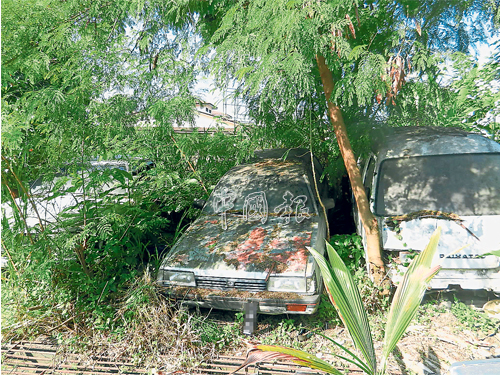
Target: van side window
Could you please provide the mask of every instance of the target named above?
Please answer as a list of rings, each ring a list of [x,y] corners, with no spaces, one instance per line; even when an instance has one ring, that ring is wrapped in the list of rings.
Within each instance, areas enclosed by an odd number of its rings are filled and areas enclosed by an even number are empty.
[[[370,157],[366,170],[365,174],[364,183],[365,190],[369,200],[372,191],[373,179],[374,175],[375,163],[375,159],[374,157]]]

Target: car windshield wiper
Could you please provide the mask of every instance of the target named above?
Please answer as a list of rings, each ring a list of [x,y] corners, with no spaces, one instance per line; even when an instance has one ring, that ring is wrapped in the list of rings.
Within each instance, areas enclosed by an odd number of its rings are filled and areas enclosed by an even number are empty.
[[[480,239],[469,229],[463,224],[464,220],[460,218],[458,214],[439,211],[431,210],[421,210],[402,215],[391,216],[386,219],[385,222],[386,225],[393,230],[403,222],[411,221],[415,219],[429,218],[433,218],[443,220],[453,221],[464,229],[477,240],[480,241]]]

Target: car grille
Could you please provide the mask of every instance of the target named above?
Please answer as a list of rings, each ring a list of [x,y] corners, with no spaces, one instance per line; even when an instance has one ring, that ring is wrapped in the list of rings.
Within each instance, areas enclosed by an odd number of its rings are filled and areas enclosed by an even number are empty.
[[[227,290],[232,290],[234,289],[244,291],[254,292],[265,291],[267,288],[267,284],[265,280],[245,279],[231,279],[214,277],[196,276],[196,283],[197,287],[202,288],[210,289]]]

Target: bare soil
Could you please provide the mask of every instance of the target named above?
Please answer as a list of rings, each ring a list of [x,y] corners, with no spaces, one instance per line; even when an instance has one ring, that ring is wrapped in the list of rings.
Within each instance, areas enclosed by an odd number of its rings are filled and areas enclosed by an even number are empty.
[[[447,374],[451,364],[462,361],[492,358],[500,358],[500,320],[494,318],[488,319],[488,323],[484,324],[485,315],[475,323],[474,316],[457,318],[457,312],[453,313],[449,296],[438,301],[425,303],[392,354],[387,369],[389,374]],[[273,317],[260,316],[257,330],[250,340],[236,348],[229,350],[227,354],[244,355],[246,351],[246,344],[260,342],[271,343],[298,348],[309,352],[340,367],[346,366],[330,353],[340,353],[329,341],[310,332],[312,317],[277,316]],[[383,330],[386,314],[381,312],[370,315],[376,352],[380,355],[383,344]],[[354,351],[352,341],[347,331],[338,324],[330,328],[327,323],[319,331]],[[480,306],[486,301],[478,300],[472,301],[464,299],[468,306],[474,306],[475,311],[482,315]],[[283,326],[283,321],[288,322],[282,330],[277,333],[276,327]]]

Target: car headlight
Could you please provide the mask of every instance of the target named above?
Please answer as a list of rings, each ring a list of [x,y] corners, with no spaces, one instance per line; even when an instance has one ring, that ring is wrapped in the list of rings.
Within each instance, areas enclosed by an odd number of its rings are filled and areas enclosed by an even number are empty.
[[[285,292],[302,292],[302,293],[306,292],[306,279],[303,277],[270,277],[268,281],[268,291]]]
[[[310,293],[315,293],[316,291],[316,281],[314,277],[314,276],[310,278],[307,278],[307,292]]]
[[[190,272],[174,271],[166,271],[164,270],[160,272],[158,281],[172,285],[187,286],[191,286],[195,287],[196,285],[194,273]]]

